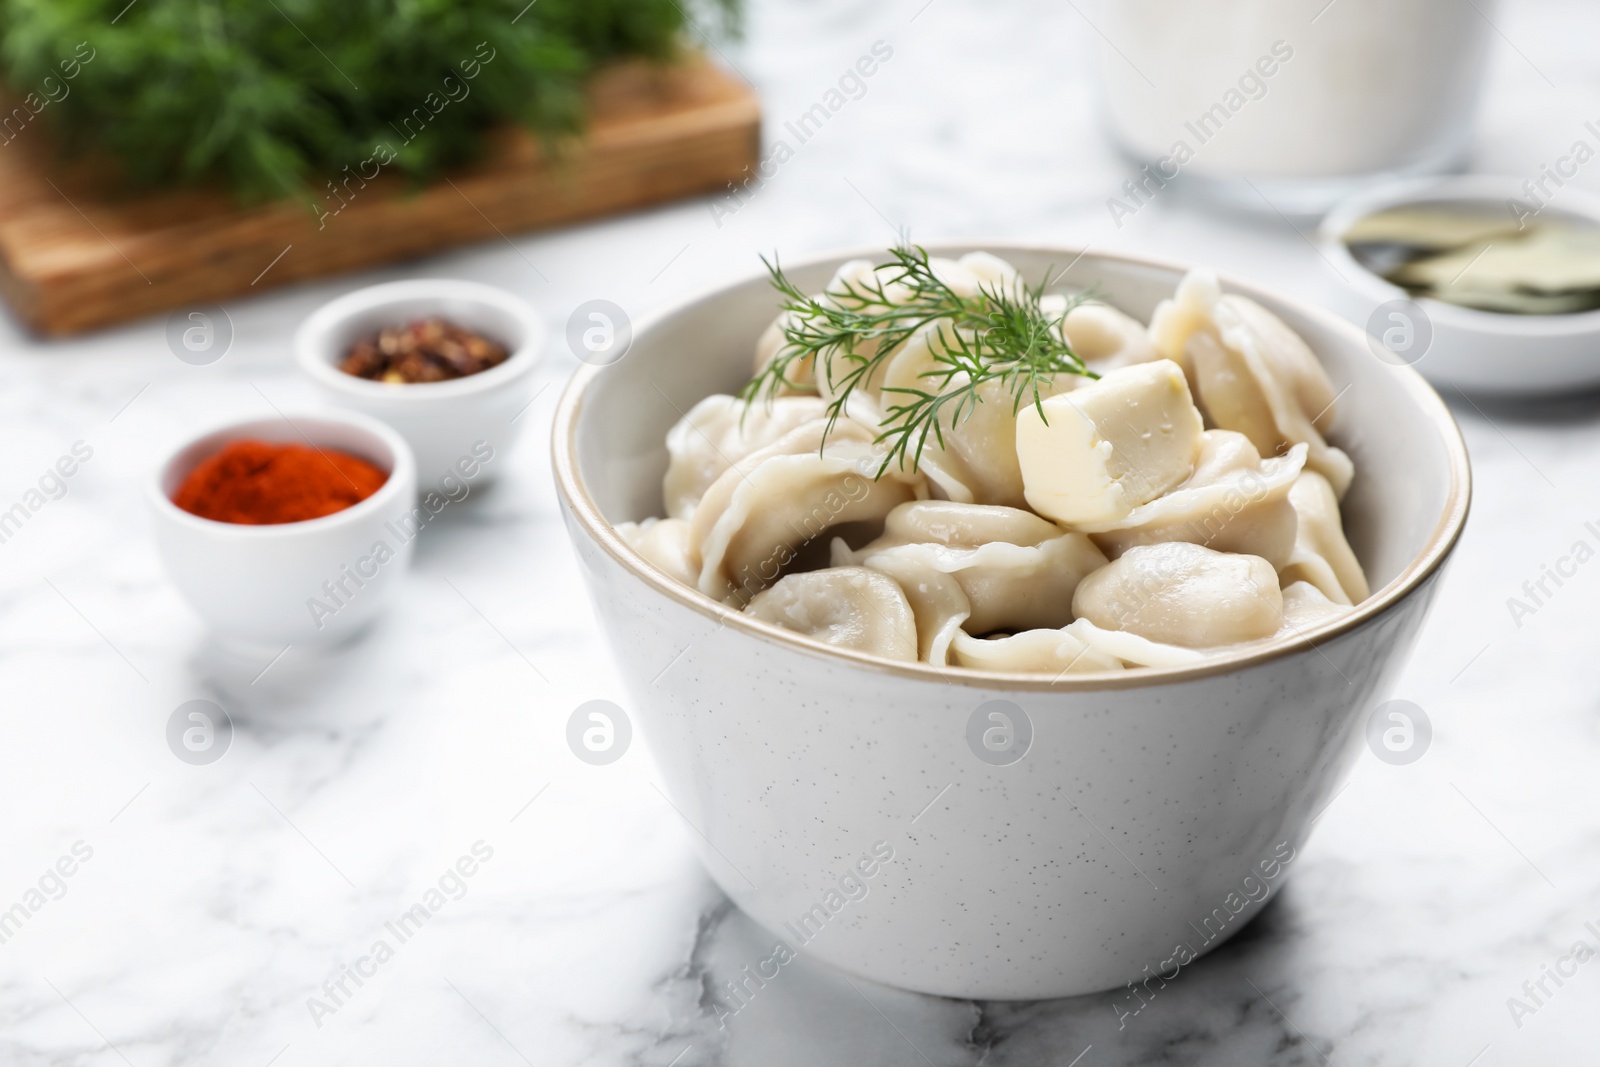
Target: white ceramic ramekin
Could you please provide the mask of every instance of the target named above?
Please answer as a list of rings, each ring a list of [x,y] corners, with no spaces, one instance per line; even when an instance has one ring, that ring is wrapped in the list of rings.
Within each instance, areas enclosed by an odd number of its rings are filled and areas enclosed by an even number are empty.
[[[615,366],[580,368],[558,406],[552,456],[565,518],[643,733],[708,868],[725,892],[791,947],[880,982],[953,997],[1030,998],[1079,994],[1166,972],[1232,936],[1292,872],[1315,813],[1331,798],[1362,747],[1364,722],[1404,665],[1466,517],[1470,482],[1465,447],[1445,406],[1414,371],[1375,359],[1359,332],[1332,315],[1228,278],[1224,285],[1272,308],[1320,354],[1342,395],[1333,438],[1355,458],[1358,476],[1345,502],[1348,528],[1376,592],[1353,613],[1296,638],[1243,648],[1190,667],[1048,678],[959,671],[886,661],[820,644],[715,603],[653,569],[620,539],[612,524],[660,513],[665,431],[705,394],[733,391],[750,376],[752,346],[777,309],[765,276],[757,275],[670,306],[637,326],[632,352]],[[1097,285],[1104,298],[1145,319],[1185,272],[1176,264],[1068,249],[985,245],[929,249],[953,257],[979,246],[1010,260],[1032,281],[1069,264],[1063,286]],[[967,733],[981,705],[1009,700],[1032,720],[1032,744],[1021,761],[997,767],[976,757]],[[842,260],[882,252],[865,250],[785,266],[803,291],[819,291]]]
[[[1345,201],[1325,217],[1319,232],[1320,245],[1336,272],[1327,278],[1327,301],[1344,316],[1380,336],[1392,323],[1432,333],[1425,351],[1404,358],[1435,383],[1471,392],[1532,396],[1600,385],[1600,310],[1564,315],[1509,315],[1462,307],[1426,297],[1416,301],[1428,321],[1425,327],[1376,313],[1381,307],[1412,299],[1404,289],[1367,270],[1353,257],[1341,237],[1358,219],[1388,208],[1421,203],[1486,205],[1504,211],[1508,225],[1517,221],[1507,202],[1514,199],[1530,210],[1534,202],[1517,179],[1468,174],[1392,184]],[[1540,215],[1572,214],[1600,224],[1600,199],[1577,188],[1559,189]]]
[[[299,366],[330,403],[379,418],[402,433],[415,454],[421,491],[439,489],[442,478],[462,479],[463,466],[483,471],[477,478],[492,478],[499,468],[493,461],[481,465],[485,442],[496,458],[510,447],[525,424],[518,417],[532,397],[534,376],[545,342],[545,324],[524,301],[498,288],[469,281],[442,279],[416,279],[376,285],[351,292],[320,307],[298,329],[294,343]],[[385,328],[436,314],[507,346],[507,361],[476,375],[441,382],[405,384],[383,383],[347,375],[336,366],[356,340]]]
[[[189,603],[227,642],[278,651],[288,644],[301,648],[331,645],[354,634],[385,606],[408,566],[417,523],[412,513],[417,506],[415,465],[408,445],[390,426],[360,414],[335,411],[233,423],[204,432],[183,442],[156,468],[146,487],[156,546],[171,579]],[[229,442],[242,439],[310,445],[349,452],[388,472],[388,480],[373,495],[347,509],[315,520],[271,525],[243,525],[205,519],[178,508],[171,498],[190,470]]]

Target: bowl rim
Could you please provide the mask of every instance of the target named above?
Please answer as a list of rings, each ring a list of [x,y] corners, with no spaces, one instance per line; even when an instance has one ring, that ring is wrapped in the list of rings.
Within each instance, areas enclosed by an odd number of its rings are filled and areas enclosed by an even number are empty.
[[[414,278],[381,283],[352,290],[319,306],[297,326],[292,342],[296,363],[304,374],[322,387],[363,400],[403,405],[476,395],[498,389],[534,370],[542,360],[547,334],[544,320],[528,303],[507,290],[472,280],[440,278]],[[356,377],[338,370],[333,361],[335,354],[326,339],[350,318],[373,310],[438,299],[475,303],[509,315],[518,322],[524,336],[501,364],[472,375],[438,382],[388,383]]]
[[[416,465],[411,449],[399,433],[380,420],[358,412],[342,410],[290,411],[280,415],[224,420],[187,434],[170,446],[145,478],[145,495],[156,515],[164,521],[180,524],[208,536],[239,539],[270,540],[309,536],[359,523],[386,509],[397,495],[407,495],[405,484],[411,482],[410,496],[415,494]],[[388,448],[394,460],[385,483],[368,497],[347,508],[317,518],[284,523],[264,524],[232,523],[198,516],[177,506],[162,486],[169,472],[181,455],[210,438],[218,438],[218,447],[248,435],[235,433],[243,428],[286,422],[303,436],[299,423],[335,423],[365,433]]]
[[[903,679],[1013,692],[1088,692],[1169,685],[1222,675],[1312,650],[1370,623],[1412,594],[1439,569],[1459,540],[1469,510],[1471,490],[1470,466],[1463,438],[1445,403],[1418,372],[1408,366],[1390,366],[1442,439],[1451,480],[1442,512],[1421,551],[1399,575],[1347,614],[1288,637],[1251,642],[1185,666],[1141,668],[1057,676],[989,671],[894,660],[834,646],[756,619],[708,597],[661,572],[623,540],[590,495],[577,463],[577,426],[588,386],[608,367],[585,365],[575,370],[558,402],[552,426],[552,464],[558,494],[581,529],[619,565],[649,588],[712,621],[816,658]],[[978,243],[945,241],[922,246],[932,255],[958,255],[982,249],[1003,257],[1018,252],[1097,258],[1183,275],[1191,266],[1165,258],[1052,244],[1005,241]],[[1367,349],[1361,330],[1331,312],[1218,271],[1223,288],[1255,299],[1288,304],[1333,332],[1345,334],[1352,347]],[[761,268],[696,290],[642,315],[634,326],[635,341],[665,320],[727,290],[766,276]],[[793,260],[795,268],[883,255],[882,246],[859,246],[825,251]]]
[[[1537,339],[1600,336],[1600,309],[1557,315],[1515,315],[1459,306],[1430,297],[1418,297],[1366,268],[1350,251],[1342,236],[1355,221],[1391,207],[1446,202],[1493,203],[1521,192],[1516,179],[1508,176],[1472,174],[1423,177],[1384,185],[1357,194],[1341,202],[1325,216],[1318,229],[1319,244],[1341,274],[1351,273],[1344,284],[1373,301],[1408,300],[1423,306],[1432,322],[1499,339]],[[1552,212],[1584,218],[1600,226],[1600,197],[1576,187],[1562,190],[1561,202],[1547,205]],[[1525,354],[1537,358],[1544,354],[1536,350]]]

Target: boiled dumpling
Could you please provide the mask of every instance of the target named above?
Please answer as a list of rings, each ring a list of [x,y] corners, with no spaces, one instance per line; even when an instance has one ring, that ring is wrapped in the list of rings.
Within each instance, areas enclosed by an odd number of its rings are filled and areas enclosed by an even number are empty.
[[[897,660],[915,661],[918,653],[917,630],[911,608],[897,583],[879,572],[859,567],[841,567],[788,575],[754,597],[744,611],[753,617],[829,644]]]
[[[928,267],[933,275],[959,297],[971,299],[998,294],[1019,298],[1026,294],[1026,288],[1018,273],[1012,265],[991,253],[980,251],[965,254],[958,259],[929,256]],[[901,267],[892,263],[875,268],[879,278],[889,282],[884,291],[892,303],[904,303],[910,299],[911,291],[903,282],[891,281],[900,275]],[[846,265],[853,267],[857,278],[874,269],[863,259]],[[842,267],[837,279],[845,275]]]
[[[779,354],[788,348],[787,329],[796,322],[795,313],[786,310],[780,313],[769,325],[757,341],[754,364],[755,375],[761,375]],[[778,385],[774,395],[810,394],[816,391],[814,360],[812,356],[804,356],[789,362],[784,371],[784,378]]]
[[[1003,507],[928,500],[901,505],[888,515],[883,536],[843,559],[836,544],[834,562],[860,562],[876,568],[885,558],[953,577],[966,595],[971,610],[964,627],[971,634],[1059,627],[1073,620],[1072,596],[1081,578],[1105,564],[1105,556],[1084,534],[1068,531],[1025,511]]]
[[[1144,325],[1118,309],[1097,301],[1086,301],[1070,306],[1067,297],[1051,294],[1041,298],[1041,308],[1049,318],[1061,316],[1059,331],[1072,352],[1097,373],[1104,374],[1125,366],[1153,361],[1161,358]]]
[[[1284,619],[1278,636],[1297,635],[1310,628],[1348,613],[1353,608],[1330,601],[1316,586],[1304,581],[1295,581],[1285,586],[1282,591]]]
[[[630,546],[654,566],[676,580],[693,588],[697,584],[698,573],[688,522],[674,518],[657,518],[651,517],[639,523],[625,522],[617,524],[617,532]]]
[[[960,502],[1025,507],[1023,485],[1016,452],[1016,399],[1013,390],[997,380],[978,385],[977,402],[962,409],[953,425],[945,421],[924,442],[918,464],[946,497]],[[942,319],[923,324],[886,360],[865,393],[887,417],[897,405],[914,402],[913,392],[940,393],[964,388],[970,380],[964,372],[953,372],[938,356],[962,341],[952,320]],[[930,259],[934,274],[958,295],[968,299],[1001,296],[1020,301],[1033,299],[1019,275],[1008,263],[987,253],[969,253],[957,261]],[[1040,385],[1040,395],[1047,397],[1070,389],[1087,378],[1063,373]],[[977,343],[976,334],[963,328],[965,343]]]
[[[893,266],[875,267],[866,259],[848,261],[839,267],[823,292],[811,298],[821,305],[835,307],[861,307],[867,298],[882,298],[894,304],[906,303],[913,293],[902,283],[892,281],[896,270]],[[836,375],[848,372],[850,361],[839,352],[826,353],[823,377],[819,380],[814,358],[809,356],[792,361],[786,370],[785,381],[778,387],[778,394],[816,391],[830,399],[837,393],[830,379],[830,372]],[[755,373],[760,374],[787,348],[787,330],[803,323],[804,314],[786,310],[777,315],[757,341],[754,364]],[[875,391],[879,369],[872,381],[862,383],[861,390],[864,396]],[[873,351],[861,350],[857,355],[870,356]]]
[[[1032,298],[1025,281],[1013,265],[999,257],[984,251],[976,251],[963,255],[952,264],[946,260],[931,259],[929,264],[935,268],[935,274],[961,296],[970,298],[982,295],[991,298],[998,296],[1019,302]]]
[[[944,391],[948,382],[958,379],[944,377],[937,353],[949,350],[949,346],[957,342],[957,332],[950,319],[940,318],[922,325],[911,334],[899,351],[885,361],[880,385],[889,391],[876,397],[879,407],[885,413],[895,406],[911,399],[905,392],[918,390],[933,393]]]
[[[715,394],[699,402],[669,431],[666,442],[670,460],[663,484],[663,496],[668,516],[688,520],[707,489],[730,466],[751,453],[769,445],[801,425],[825,417],[827,405],[817,397],[784,396],[748,404],[734,396]]]
[[[954,425],[942,421],[937,434],[928,434],[918,465],[946,498],[964,503],[990,504],[1016,508],[1025,508],[1024,485],[1017,450],[1017,404],[1013,391],[999,380],[981,383],[976,390],[978,402],[963,409]],[[921,327],[888,363],[878,404],[889,414],[895,405],[914,401],[914,396],[894,390],[920,390],[935,394],[965,387],[970,379],[962,372],[950,377],[926,377],[940,366],[935,356],[935,346],[949,344],[953,328],[945,319]],[[1071,389],[1082,377],[1060,373],[1040,386],[1040,396],[1049,397]]]
[[[977,638],[958,631],[952,644],[953,661],[956,665],[973,669],[1000,672],[1045,673],[1055,675],[1124,669],[1121,660],[1105,652],[1095,650],[1069,629],[1033,629],[1012,635]]]
[[[1282,598],[1277,575],[1268,561],[1254,556],[1223,553],[1184,541],[1132,547],[1119,558],[1083,579],[1073,598],[1073,612],[1101,629],[1127,631],[1154,641],[1192,649],[1207,648],[1270,637],[1279,629],[1283,618]]]
[[[1340,497],[1354,474],[1348,455],[1326,443],[1321,433],[1332,426],[1336,394],[1326,372],[1304,341],[1270,311],[1244,297],[1222,294],[1215,272],[1201,268],[1192,271],[1182,280],[1173,299],[1162,302],[1151,321],[1150,334],[1162,356],[1183,363],[1192,379],[1196,398],[1212,426],[1245,433],[1263,455],[1277,455],[1296,443],[1308,444],[1308,466],[1326,477]]]
[[[743,601],[774,582],[795,557],[799,548],[834,527],[857,522],[879,522],[897,505],[926,494],[926,481],[918,474],[891,470],[876,478],[882,460],[872,431],[849,419],[840,419],[829,433],[826,419],[807,424],[734,464],[711,485],[693,515],[691,537],[699,552],[698,589],[714,599]]]
[[[1297,518],[1288,496],[1302,469],[1306,453],[1305,445],[1296,445],[1285,455],[1263,460],[1248,438],[1234,431],[1206,430],[1193,475],[1168,493],[1111,522],[1077,524],[1113,559],[1136,545],[1181,541],[1204,545],[1217,551],[1261,556],[1278,568],[1288,563],[1295,546]]]
[[[1230,343],[1250,341],[1272,373],[1273,380],[1285,388],[1318,430],[1326,431],[1332,428],[1337,395],[1321,364],[1304,340],[1279,318],[1257,302],[1238,294],[1223,294],[1214,270],[1197,267],[1181,280],[1173,298],[1161,302],[1151,320],[1150,339],[1163,357],[1182,361],[1186,344],[1198,333],[1228,334],[1224,339]]]
[[[1185,666],[1204,660],[1205,654],[1194,649],[1152,640],[1132,632],[1100,628],[1084,617],[1065,627],[1065,631],[1098,655],[1116,659],[1130,667],[1152,667],[1156,668]]]
[[[1086,385],[1022,408],[1016,418],[1016,447],[1027,503],[1039,514],[1068,525],[1114,522],[1190,478],[1202,443],[1203,424],[1180,366],[1170,361],[1160,360],[1122,368]]]
[[[1280,579],[1285,584],[1300,581],[1309,582],[1336,604],[1351,605],[1365,600],[1370,591],[1360,563],[1344,535],[1337,499],[1327,480],[1313,470],[1301,473],[1287,497],[1297,514],[1298,522],[1294,547],[1287,564],[1281,568]]]
[[[913,289],[898,279],[901,269],[893,264],[874,266],[869,260],[850,260],[840,266],[822,293],[813,297],[818,303],[839,308],[861,308],[871,303],[906,304],[914,297]],[[930,258],[929,265],[934,275],[962,297],[975,298],[986,292],[1025,290],[1013,267],[996,257],[982,252],[965,255],[959,260]],[[793,362],[780,393],[814,389],[830,401],[838,395],[844,377],[860,363],[839,352],[826,352],[820,380],[809,357]],[[786,346],[786,331],[801,319],[796,312],[786,311],[779,314],[763,333],[756,346],[755,369],[760,374]],[[853,395],[878,400],[886,371],[895,356],[889,356],[851,390]],[[876,355],[876,345],[864,344],[852,353],[864,360]]]
[[[842,308],[860,308],[872,303],[886,303],[892,306],[908,303],[914,296],[913,290],[898,278],[901,269],[891,264],[874,267],[868,260],[853,260],[842,264],[818,301]],[[877,341],[862,341],[849,353],[833,350],[821,352],[822,366],[814,372],[815,386],[822,397],[831,400],[838,396],[847,378],[878,353]],[[892,356],[886,357],[856,383],[851,393],[868,398],[876,398],[882,385],[883,373]]]
[[[917,296],[916,291],[903,281],[903,268],[894,263],[875,266],[868,260],[851,260],[840,266],[822,294],[815,298],[820,303],[846,309],[909,305]],[[972,301],[998,295],[1018,300],[1031,298],[1024,283],[1014,267],[990,253],[976,252],[964,255],[958,260],[930,256],[928,267],[935,278],[958,297]],[[867,391],[875,390],[878,383],[871,383]],[[858,355],[872,355],[864,350]]]
[[[903,559],[887,552],[873,557],[873,569],[895,580],[902,590],[915,618],[919,660],[942,666],[949,662],[952,642],[963,634],[962,625],[971,615],[970,601],[956,578],[911,559]],[[833,548],[835,559],[850,559],[849,549],[842,540],[835,540]]]
[[[955,547],[973,547],[986,543],[1000,541],[1015,544],[1036,544],[1066,532],[1056,525],[1020,509],[980,505],[968,505],[944,500],[924,500],[898,507],[886,517],[882,539],[869,546],[868,550],[914,543],[934,543]]]
[[[1337,393],[1325,369],[1305,341],[1277,316],[1259,303],[1241,295],[1229,295],[1223,299],[1224,305],[1240,317],[1245,328],[1260,343],[1260,350],[1275,378],[1287,387],[1300,409],[1321,433],[1333,429]]]

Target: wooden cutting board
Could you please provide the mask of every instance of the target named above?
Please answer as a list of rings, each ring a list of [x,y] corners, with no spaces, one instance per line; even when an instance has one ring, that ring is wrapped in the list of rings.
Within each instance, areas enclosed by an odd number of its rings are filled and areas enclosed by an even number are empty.
[[[420,190],[384,173],[363,183],[357,169],[343,173],[338,195],[325,189],[320,214],[297,200],[243,208],[216,190],[189,190],[130,196],[110,188],[89,166],[60,164],[44,129],[30,128],[0,149],[0,292],[18,318],[41,334],[73,333],[163,310],[250,294],[275,286],[426,254],[439,249],[718,190],[747,176],[759,159],[760,111],[752,89],[700,58],[667,68],[632,62],[606,70],[591,82],[589,120],[583,140],[552,161],[521,128],[496,131],[483,161]]]

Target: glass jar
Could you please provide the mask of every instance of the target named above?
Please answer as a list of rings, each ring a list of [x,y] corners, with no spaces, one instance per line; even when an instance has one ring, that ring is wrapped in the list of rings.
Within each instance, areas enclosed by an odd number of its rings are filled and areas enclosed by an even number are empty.
[[[1100,37],[1099,68],[1103,120],[1116,143],[1142,168],[1129,195],[1135,201],[1177,178],[1218,200],[1265,212],[1299,215],[1320,214],[1337,201],[1373,183],[1458,169],[1466,162],[1493,13],[1489,0],[1104,0],[1092,14]]]

